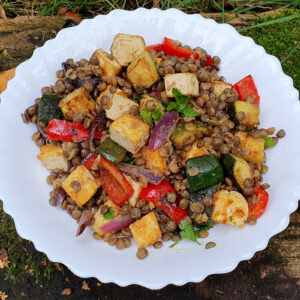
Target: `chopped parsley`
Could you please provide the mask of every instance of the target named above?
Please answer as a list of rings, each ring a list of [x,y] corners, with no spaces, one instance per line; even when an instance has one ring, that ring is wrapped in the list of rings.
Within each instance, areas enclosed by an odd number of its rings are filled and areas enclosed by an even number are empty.
[[[127,155],[126,155],[122,162],[133,165],[135,164],[135,160],[132,158],[131,158]]]
[[[265,149],[274,147],[276,144],[273,139],[272,137],[266,136],[262,136],[262,138],[265,142],[264,147]]]
[[[179,241],[175,242],[168,247],[171,248],[172,248],[176,246],[179,242],[177,242]]]
[[[181,238],[193,241],[200,245],[200,244],[197,239],[198,239],[198,232],[194,230],[193,226],[186,220],[182,220],[179,225],[179,227],[181,230],[180,234]]]
[[[200,114],[187,106],[191,99],[190,97],[181,93],[177,88],[173,88],[172,91],[173,95],[175,99],[175,102],[170,102],[167,107],[167,111],[175,110],[180,113],[183,113],[185,116],[190,117],[195,117],[199,115]]]
[[[162,119],[162,114],[160,110],[160,107],[156,107],[153,111],[148,111],[150,110],[144,109],[140,110],[140,116],[145,120],[146,120],[149,125],[153,124],[152,123],[152,119],[156,121],[160,121],[158,120]]]
[[[135,100],[139,101],[143,98],[135,94],[133,94],[132,97],[134,100]]]
[[[231,216],[229,216],[230,223],[231,222],[233,221],[233,217]]]
[[[104,215],[104,219],[106,220],[113,219],[115,215],[114,211],[111,206],[110,206],[107,213]]]

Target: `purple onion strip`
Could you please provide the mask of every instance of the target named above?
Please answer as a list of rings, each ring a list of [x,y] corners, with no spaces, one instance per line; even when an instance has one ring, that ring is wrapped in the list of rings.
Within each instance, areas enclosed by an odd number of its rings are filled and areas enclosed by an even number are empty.
[[[104,127],[105,123],[105,111],[101,111],[96,117],[93,121],[90,128],[89,135],[89,148],[91,153],[95,153],[95,149],[93,143],[94,135],[97,128],[100,125]]]
[[[77,228],[76,236],[78,236],[82,234],[86,227],[90,225],[94,214],[93,213],[92,211],[88,210],[84,210],[81,215],[78,225],[78,230]]]
[[[119,215],[113,219],[109,222],[103,225],[100,229],[105,232],[114,232],[125,228],[135,221],[136,220],[130,217],[132,216],[128,215]]]
[[[37,128],[38,130],[44,138],[48,138],[47,135],[40,124],[41,123],[37,121]]]
[[[62,204],[66,197],[66,193],[64,189],[62,187],[58,187],[60,188],[55,189],[55,206],[57,207],[61,207]]]

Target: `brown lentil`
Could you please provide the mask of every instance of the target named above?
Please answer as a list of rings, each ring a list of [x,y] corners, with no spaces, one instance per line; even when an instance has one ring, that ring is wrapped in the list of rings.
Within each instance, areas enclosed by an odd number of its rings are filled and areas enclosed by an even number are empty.
[[[278,131],[276,135],[278,138],[283,138],[286,134],[284,130],[282,129]]]
[[[176,223],[170,220],[169,222],[168,220],[167,226],[167,230],[170,232],[174,232],[176,230],[177,226],[178,225],[174,224]]]
[[[163,241],[156,241],[153,245],[154,248],[157,249],[161,248],[163,243],[161,242]]]
[[[70,187],[76,192],[74,193],[78,193],[81,189],[81,186],[79,182],[76,180],[75,180],[71,182]]]
[[[206,242],[205,249],[207,249],[212,248],[216,246],[216,243],[212,242],[208,242],[207,244]]]
[[[255,225],[257,221],[255,220],[257,219],[252,218],[248,218],[245,222],[246,224],[251,225]]]
[[[208,231],[204,230],[200,230],[198,234],[199,236],[199,238],[207,238],[209,234]]]
[[[177,198],[175,193],[171,192],[169,192],[166,197],[168,202],[173,203],[175,203]]]
[[[267,183],[265,183],[260,186],[262,189],[266,189],[270,188],[270,185]]]
[[[137,255],[136,253],[137,258],[143,260],[141,259],[145,259],[148,255],[148,250],[145,248],[138,248]]]

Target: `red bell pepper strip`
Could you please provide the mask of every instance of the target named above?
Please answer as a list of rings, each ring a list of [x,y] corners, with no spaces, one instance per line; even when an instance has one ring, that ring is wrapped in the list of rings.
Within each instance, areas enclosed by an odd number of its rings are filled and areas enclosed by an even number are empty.
[[[233,88],[237,91],[238,95],[238,98],[243,101],[248,97],[252,97],[254,101],[255,104],[260,104],[260,97],[257,90],[253,77],[250,75],[248,75],[233,85],[232,88]]]
[[[206,64],[205,62],[204,66],[212,66],[212,59],[210,55],[206,55]]]
[[[147,188],[143,188],[139,196],[140,199],[144,199],[147,202],[153,203],[156,207],[160,207],[178,226],[182,219],[189,215],[188,210],[184,210],[180,208],[177,204],[173,204],[167,201],[166,197],[169,192],[173,192],[176,193],[175,189],[172,186],[168,181],[164,180],[159,184],[157,185],[152,184],[148,184]]]
[[[151,45],[146,48],[148,52],[151,50],[156,50],[158,52],[162,51],[162,44],[153,44],[155,45]]]
[[[85,162],[84,166],[90,170],[93,169],[94,165],[101,167],[106,170],[100,170],[99,175],[100,173],[100,180],[102,187],[109,197],[115,204],[120,206],[129,199],[132,195],[134,191],[132,187],[123,174],[116,166],[104,158],[99,156],[90,159]]]
[[[49,139],[56,141],[63,141],[67,142],[69,141],[76,142],[87,141],[89,138],[89,131],[85,129],[83,125],[78,123],[74,123],[68,122],[64,120],[52,119],[50,119],[48,124],[47,131],[47,135]],[[94,137],[95,138],[100,139],[102,135],[102,131],[100,130],[96,130]]]
[[[252,202],[249,197],[247,200],[249,209],[248,215],[248,218],[253,218],[257,219],[258,218],[264,213],[268,202],[269,196],[266,190],[262,189],[258,184],[254,189],[254,194],[256,197],[257,202],[254,205]]]

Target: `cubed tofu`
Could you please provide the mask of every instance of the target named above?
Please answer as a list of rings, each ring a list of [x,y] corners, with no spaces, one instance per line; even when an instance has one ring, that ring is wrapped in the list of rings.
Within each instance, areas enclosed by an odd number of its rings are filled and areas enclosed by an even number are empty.
[[[138,247],[142,248],[153,245],[157,240],[161,238],[162,233],[161,232],[160,227],[155,214],[154,212],[151,212],[146,215],[129,226],[133,236],[138,246]]]
[[[108,119],[115,120],[119,117],[125,112],[129,112],[132,106],[136,106],[138,109],[139,105],[137,103],[132,100],[128,98],[115,93],[109,101],[105,110],[106,112],[106,116]]]
[[[193,143],[190,150],[186,152],[186,156],[185,157],[182,161],[183,166],[185,166],[185,163],[188,159],[200,156],[207,155],[209,154],[205,147],[204,146],[200,147],[198,147],[198,141],[197,141]]]
[[[199,95],[199,83],[196,75],[192,73],[177,73],[175,74],[168,74],[164,77],[165,87],[167,97],[173,97],[172,89],[177,88],[182,94],[194,97],[198,97]]]
[[[229,225],[233,225],[239,227],[243,227],[245,222],[248,217],[248,206],[247,202],[243,196],[243,195],[238,192],[234,191],[229,192],[224,190],[220,190],[214,195],[213,204],[213,210],[211,218],[214,222]]]
[[[63,149],[62,147],[48,144],[43,146],[40,149],[40,153],[37,157],[46,168],[50,171],[57,169],[61,170],[65,172],[67,171],[68,167],[68,163],[67,159],[63,156]]]
[[[115,93],[111,93],[110,90],[110,89],[112,85],[107,85],[107,87],[101,92],[99,96],[96,100],[97,103],[101,103],[101,99],[103,96],[107,96],[110,100],[114,94],[117,94],[124,97],[127,97],[127,95],[125,91],[117,88],[117,89]]]
[[[112,44],[111,49],[111,53],[121,66],[128,66],[129,63],[136,57],[144,51],[146,50],[146,45],[144,40],[143,37],[135,35],[131,35],[119,33],[115,37]]]
[[[158,80],[158,75],[156,67],[150,55],[147,51],[145,51],[133,60],[131,64],[128,66],[127,71],[127,77],[128,79],[134,87],[139,88],[148,88],[154,83]]]
[[[134,154],[138,152],[147,142],[149,136],[150,126],[146,124],[132,115],[124,113],[110,125],[110,138],[117,143],[123,147],[128,151]]]
[[[96,192],[100,186],[100,180],[93,177],[89,170],[84,166],[79,166],[63,181],[62,186],[67,193],[76,203],[81,208],[85,203],[89,201],[90,199]],[[79,191],[75,190],[72,186],[72,182],[77,181],[80,185]]]
[[[149,169],[155,171],[157,171],[165,175],[167,174],[166,162],[165,161],[164,157],[161,156],[159,152],[159,148],[156,149],[152,151],[149,150],[148,146],[144,146],[141,151],[142,152],[142,156],[145,160],[146,162],[145,166]]]
[[[219,97],[222,94],[224,90],[228,88],[231,89],[232,87],[232,85],[231,84],[220,81],[213,81],[214,93],[217,96],[215,97]]]
[[[155,97],[152,97],[148,95],[144,95],[140,102],[140,109],[145,109],[146,107],[147,102],[149,101],[153,101],[155,106],[160,108],[160,111],[163,112],[164,110],[164,106],[160,103],[162,102],[158,101]]]
[[[86,95],[85,90],[82,86],[81,88],[75,90],[66,97],[61,100],[59,105],[63,113],[66,120],[73,121],[73,117],[78,113],[81,113],[87,117],[92,118],[96,115],[96,112],[95,103],[93,100],[89,100]]]
[[[129,176],[125,175],[124,175],[129,183],[130,183],[134,191],[131,197],[128,201],[131,206],[134,207],[135,207],[142,189],[143,188],[141,183],[134,180]]]
[[[264,145],[265,141],[261,138],[256,138],[252,137],[249,133],[245,132],[238,132],[234,135],[240,138],[240,141],[239,148],[244,149],[246,149],[250,152],[247,154],[241,154],[240,156],[244,159],[250,162],[252,162],[256,164],[262,164],[264,160]]]
[[[101,214],[101,208],[99,208],[97,212],[94,216],[94,222],[92,226],[93,230],[100,236],[104,236],[106,232],[102,231],[100,228],[107,223],[113,220],[111,219],[107,219],[107,220],[103,217],[105,216]],[[114,212],[114,217],[118,216],[120,212],[120,208],[110,200],[109,200],[105,202],[105,205],[112,209]]]
[[[118,75],[121,71],[122,70],[122,66],[112,57],[106,52],[104,50],[100,49],[97,49],[93,54],[98,60],[98,64],[101,68],[105,76],[110,77]]]

